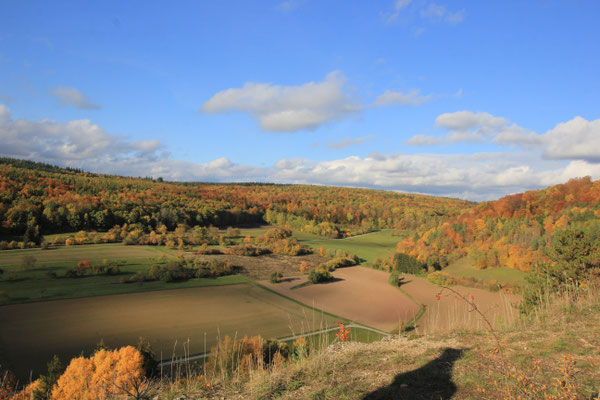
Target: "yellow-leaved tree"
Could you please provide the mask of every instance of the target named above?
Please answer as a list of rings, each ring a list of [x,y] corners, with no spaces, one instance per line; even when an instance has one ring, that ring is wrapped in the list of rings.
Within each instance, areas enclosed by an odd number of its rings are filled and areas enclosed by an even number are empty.
[[[133,347],[128,346],[113,351],[100,349],[91,358],[80,357],[72,359],[70,363],[52,391],[52,400],[98,400],[112,397],[137,394],[145,389],[146,383],[143,368],[143,357],[140,352]]]

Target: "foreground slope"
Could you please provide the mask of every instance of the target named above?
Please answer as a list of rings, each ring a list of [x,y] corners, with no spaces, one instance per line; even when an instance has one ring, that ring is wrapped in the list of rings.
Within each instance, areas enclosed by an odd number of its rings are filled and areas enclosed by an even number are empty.
[[[600,287],[594,286],[584,292],[574,301],[568,293],[551,297],[528,318],[492,333],[486,330],[455,331],[450,334],[430,336],[394,336],[372,344],[352,343],[339,343],[298,362],[292,362],[268,371],[255,371],[249,376],[243,376],[223,381],[216,378],[207,386],[204,380],[173,384],[155,383],[154,392],[161,398],[186,395],[189,399],[217,398],[238,399],[469,399],[596,399],[600,393]]]

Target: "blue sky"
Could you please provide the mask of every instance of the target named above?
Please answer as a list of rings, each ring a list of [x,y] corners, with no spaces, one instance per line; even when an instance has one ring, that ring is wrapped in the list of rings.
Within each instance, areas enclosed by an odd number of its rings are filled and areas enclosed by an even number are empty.
[[[56,2],[4,1],[0,6],[0,141],[0,155],[81,167],[91,171],[198,181],[261,181],[358,186],[483,200],[558,183],[580,176],[600,177],[600,30],[598,1],[437,1],[421,0],[373,1],[278,1],[158,2],[154,1]]]

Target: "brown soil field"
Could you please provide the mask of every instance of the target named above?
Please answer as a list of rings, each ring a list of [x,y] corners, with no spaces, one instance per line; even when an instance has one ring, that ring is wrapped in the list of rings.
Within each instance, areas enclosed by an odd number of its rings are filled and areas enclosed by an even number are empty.
[[[404,274],[404,282],[401,288],[420,304],[424,304],[427,308],[425,314],[418,322],[416,328],[418,333],[429,334],[447,332],[451,330],[464,328],[473,329],[487,329],[483,319],[473,308],[457,295],[447,290],[442,291],[438,301],[436,297],[441,290],[439,286],[430,283],[427,279]],[[451,287],[474,303],[492,325],[511,323],[519,313],[515,306],[522,298],[518,295],[511,295],[500,293],[493,293],[482,289],[455,286]]]
[[[293,256],[274,254],[268,254],[266,255],[252,257],[248,256],[226,255],[194,255],[202,260],[209,260],[213,258],[220,260],[227,260],[237,267],[241,267],[240,274],[256,279],[268,279],[272,272],[278,272],[285,276],[293,276],[302,275],[299,269],[302,262],[305,260],[310,268],[314,268],[329,259],[316,254],[297,256]]]
[[[357,266],[339,269],[333,272],[335,278],[333,282],[311,285],[294,289],[292,287],[307,281],[307,276],[288,278],[277,284],[272,284],[267,281],[261,281],[262,284],[284,295],[309,305],[333,314],[342,316],[365,325],[389,332],[399,328],[400,324],[413,318],[419,312],[419,306],[400,291],[388,283],[389,276],[387,272]]]
[[[19,378],[27,380],[31,369],[34,378],[45,371],[45,364],[56,353],[64,363],[83,352],[88,356],[102,338],[110,348],[137,343],[139,337],[143,337],[150,342],[158,358],[170,360],[174,351],[180,357],[183,353],[183,343],[189,341],[189,355],[206,352],[226,335],[239,336],[260,334],[265,338],[276,338],[310,331],[335,325],[335,319],[319,313],[251,284],[241,284],[228,286],[195,288],[120,295],[115,295],[4,306],[0,306],[0,364],[16,373]]]

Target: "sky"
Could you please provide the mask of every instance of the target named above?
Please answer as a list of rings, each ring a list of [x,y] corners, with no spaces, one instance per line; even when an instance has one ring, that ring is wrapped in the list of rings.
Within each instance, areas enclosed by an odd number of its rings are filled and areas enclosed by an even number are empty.
[[[600,2],[593,0],[466,1],[420,0],[352,1],[283,0],[273,1],[104,1],[100,2],[0,0],[0,155],[80,168],[94,172],[182,181],[293,183],[361,187],[462,198],[479,201],[562,183],[574,177],[600,177]]]

